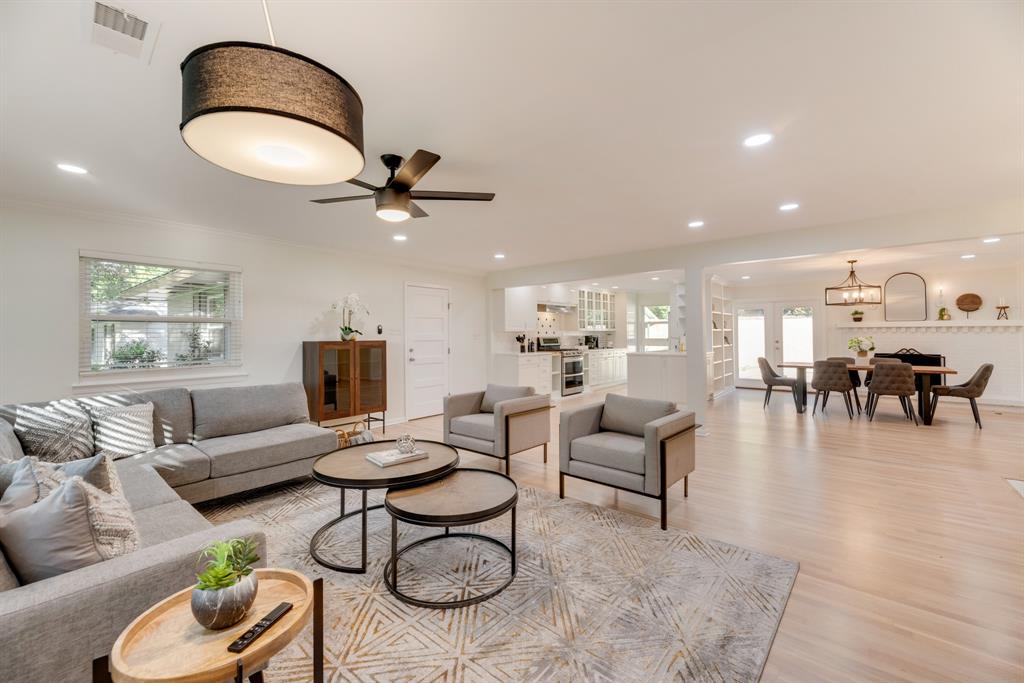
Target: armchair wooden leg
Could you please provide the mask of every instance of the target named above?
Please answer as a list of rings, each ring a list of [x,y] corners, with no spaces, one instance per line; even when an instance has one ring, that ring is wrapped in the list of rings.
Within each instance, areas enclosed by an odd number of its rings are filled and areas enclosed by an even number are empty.
[[[661,529],[666,531],[667,527],[667,492],[663,491],[660,497],[660,507]]]
[[[559,475],[559,498],[564,500],[565,495],[564,491],[565,477],[564,473],[560,472]]]
[[[506,454],[505,459],[504,457],[505,463],[505,473],[506,475],[510,475],[510,459],[511,461],[510,455]]]
[[[546,464],[548,461],[548,444],[544,442],[543,447],[543,462]]]
[[[688,497],[688,475],[684,475],[684,497]]]

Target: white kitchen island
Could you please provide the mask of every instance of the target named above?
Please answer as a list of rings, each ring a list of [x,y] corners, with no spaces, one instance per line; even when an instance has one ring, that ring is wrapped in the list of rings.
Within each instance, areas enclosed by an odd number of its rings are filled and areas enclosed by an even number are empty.
[[[683,405],[688,402],[686,380],[686,352],[670,351],[660,352],[635,352],[627,354],[627,393],[632,397],[668,400]]]

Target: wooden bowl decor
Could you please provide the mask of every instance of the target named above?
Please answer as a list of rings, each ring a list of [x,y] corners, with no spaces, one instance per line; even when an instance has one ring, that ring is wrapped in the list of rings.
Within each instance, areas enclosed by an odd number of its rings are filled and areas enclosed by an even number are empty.
[[[969,314],[980,309],[982,305],[982,299],[979,295],[972,293],[966,293],[959,296],[956,300],[956,305],[959,310],[966,312],[969,320]]]

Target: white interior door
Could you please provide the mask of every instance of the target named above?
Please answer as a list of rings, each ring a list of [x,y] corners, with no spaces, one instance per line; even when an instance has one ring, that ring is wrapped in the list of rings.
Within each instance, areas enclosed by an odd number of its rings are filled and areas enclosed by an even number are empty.
[[[449,394],[449,289],[440,287],[407,284],[405,298],[405,390],[406,418],[412,419],[441,414],[443,410],[443,398]]]
[[[737,386],[759,388],[764,387],[757,359],[763,357],[782,374],[795,378],[796,371],[791,369],[778,370],[778,364],[784,362],[811,362],[815,361],[816,331],[819,326],[815,321],[814,303],[805,301],[787,302],[736,302],[735,307],[736,316]],[[812,374],[808,371],[808,380]]]

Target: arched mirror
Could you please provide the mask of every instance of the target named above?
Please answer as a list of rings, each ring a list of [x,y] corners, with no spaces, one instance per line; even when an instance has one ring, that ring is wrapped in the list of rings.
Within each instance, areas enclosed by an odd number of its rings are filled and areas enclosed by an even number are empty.
[[[924,321],[928,319],[926,284],[924,279],[916,273],[902,272],[891,276],[884,285],[884,315],[886,321]]]

